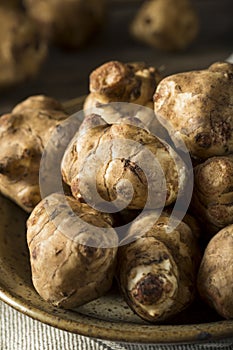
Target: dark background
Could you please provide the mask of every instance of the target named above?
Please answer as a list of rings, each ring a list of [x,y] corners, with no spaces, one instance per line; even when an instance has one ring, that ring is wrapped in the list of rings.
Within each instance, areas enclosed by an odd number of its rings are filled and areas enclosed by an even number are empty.
[[[91,42],[83,48],[75,52],[66,52],[54,47],[50,47],[48,58],[43,65],[39,74],[35,79],[11,88],[0,92],[0,113],[4,113],[10,110],[15,104],[29,96],[35,94],[44,94],[52,96],[63,102],[64,101],[75,98],[88,92],[88,77],[90,72],[96,67],[108,60],[137,61],[144,61],[157,67],[164,66],[165,70],[163,75],[168,75],[176,72],[194,69],[204,68],[215,61],[224,60],[233,52],[233,0],[223,0],[219,1],[211,0],[193,0],[194,5],[197,9],[200,18],[201,28],[199,35],[195,42],[185,52],[171,53],[162,52],[139,43],[132,39],[128,33],[128,27],[130,22],[134,16],[142,1],[138,0],[107,0],[108,4],[108,10],[106,19],[102,29]]]

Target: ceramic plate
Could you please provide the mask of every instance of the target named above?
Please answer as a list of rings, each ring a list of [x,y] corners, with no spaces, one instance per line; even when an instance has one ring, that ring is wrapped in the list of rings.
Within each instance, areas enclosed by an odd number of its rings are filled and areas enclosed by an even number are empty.
[[[83,335],[107,340],[143,343],[166,343],[197,342],[214,340],[222,338],[227,338],[233,335],[233,321],[223,321],[212,311],[198,302],[172,322],[172,324],[156,325],[149,324],[143,321],[132,312],[121,298],[115,285],[107,295],[83,306],[72,310],[64,310],[55,308],[42,300],[34,289],[31,280],[29,257],[25,237],[27,214],[5,197],[0,196],[0,298],[5,302],[19,311],[42,322],[61,329]],[[66,108],[71,112],[82,109],[83,98],[79,98],[66,104]]]

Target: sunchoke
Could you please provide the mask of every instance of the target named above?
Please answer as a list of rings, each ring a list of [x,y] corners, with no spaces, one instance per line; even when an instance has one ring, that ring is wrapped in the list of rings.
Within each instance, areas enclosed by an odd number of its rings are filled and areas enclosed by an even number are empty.
[[[0,10],[1,31],[0,34],[0,69],[1,73],[0,78],[0,87],[4,88],[4,87],[21,82],[36,75],[40,68],[46,56],[47,50],[47,45],[41,37],[34,24],[24,13],[16,9],[1,5]]]
[[[205,251],[200,267],[198,275],[198,287],[200,294],[205,301],[211,306],[223,317],[229,319],[233,319],[233,242],[233,225],[229,225],[217,233],[210,241]]]
[[[203,234],[207,240],[221,229],[228,225],[233,223],[233,194],[232,190],[233,186],[233,156],[220,156],[218,157],[212,157],[206,160],[205,162],[198,165],[194,168],[194,186],[191,204],[192,212],[202,223],[202,227],[204,227]]]
[[[24,0],[24,4],[29,15],[37,24],[44,37],[58,45],[70,49],[75,49],[87,42],[90,38],[102,24],[104,22],[105,8],[105,0],[71,0],[67,1],[59,0]]]
[[[40,160],[45,146],[56,126],[60,124],[64,119],[68,117],[60,103],[53,99],[45,96],[33,96],[18,104],[10,114],[3,115],[0,119],[0,145],[1,149],[0,162],[0,192],[10,198],[25,210],[30,212],[40,200],[39,177]]]
[[[159,120],[169,132],[171,136],[177,138],[177,136],[183,139],[188,150],[194,158],[206,159],[212,156],[225,155],[233,152],[233,135],[232,131],[233,119],[233,64],[222,62],[212,64],[208,69],[195,71],[180,73],[164,78],[158,85],[154,98],[154,110]]]
[[[118,260],[118,275],[119,287],[130,307],[140,316],[146,320],[153,322],[159,322],[171,317],[183,310],[193,301],[195,294],[195,286],[196,274],[200,258],[200,255],[196,240],[189,226],[181,221],[178,226],[170,232],[168,232],[169,215],[163,213],[158,220],[157,215],[155,211],[148,211],[133,222],[125,239],[121,244],[126,244],[119,247]]]
[[[175,2],[172,0],[151,0],[143,3],[130,26],[130,32],[135,38],[153,47],[163,50],[173,51],[174,50],[181,50],[190,45],[197,36],[199,29],[199,20],[196,12],[190,0],[176,0]]]
[[[32,272],[32,279],[35,288],[42,298],[56,306],[67,308],[77,307],[104,294],[111,286],[115,268],[118,239],[115,230],[111,227],[112,221],[110,216],[96,211],[85,204],[71,197],[66,197],[62,194],[52,194],[41,201],[34,209],[27,222],[27,240],[30,252],[30,257]],[[78,216],[79,221],[75,221]]]
[[[70,186],[73,196],[77,198],[82,197],[93,205],[103,200],[110,202],[116,200],[121,208],[136,209],[142,209],[145,205],[149,208],[160,208],[175,201],[177,197],[178,191],[184,187],[186,180],[185,165],[177,163],[173,157],[173,150],[167,145],[163,143],[146,129],[141,127],[140,120],[131,118],[120,118],[117,123],[107,124],[101,116],[92,114],[84,119],[84,122],[66,150],[61,165],[64,182]],[[133,195],[129,185],[129,181],[133,187]],[[96,191],[100,196],[96,197]]]
[[[111,61],[102,65],[93,71],[90,75],[90,93],[87,97],[84,106],[84,110],[86,110],[87,114],[94,113],[103,113],[103,107],[111,102],[129,102],[153,108],[153,97],[157,84],[161,80],[161,76],[158,70],[143,63],[124,63],[117,61]]]

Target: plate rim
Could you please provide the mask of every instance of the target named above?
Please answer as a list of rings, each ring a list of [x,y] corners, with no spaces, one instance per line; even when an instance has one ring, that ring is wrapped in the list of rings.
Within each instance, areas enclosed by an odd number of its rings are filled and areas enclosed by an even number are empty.
[[[200,324],[166,325],[160,325],[150,324],[152,325],[133,324],[121,321],[117,322],[101,320],[92,316],[87,316],[79,314],[80,321],[63,318],[59,315],[55,315],[37,307],[30,302],[26,302],[25,298],[18,297],[2,287],[0,283],[0,300],[12,307],[23,314],[43,323],[56,328],[76,334],[93,338],[111,341],[119,342],[143,344],[171,344],[198,343],[202,344],[212,341],[232,339],[233,331],[233,320],[225,320]],[[92,320],[98,324],[88,324],[87,319]],[[75,312],[71,310],[61,310],[69,313]],[[135,328],[130,331],[129,327]],[[226,328],[223,333],[223,327]]]

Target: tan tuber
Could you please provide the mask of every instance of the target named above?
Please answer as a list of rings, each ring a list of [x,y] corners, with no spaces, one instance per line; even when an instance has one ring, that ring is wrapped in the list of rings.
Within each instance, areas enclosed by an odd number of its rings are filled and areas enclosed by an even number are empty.
[[[138,40],[158,49],[168,51],[183,50],[191,44],[197,36],[199,29],[199,21],[198,16],[190,0],[176,0],[175,2],[172,0],[152,0],[150,1],[145,1],[142,5],[132,22],[130,26],[130,33]]]
[[[10,6],[0,5],[0,20],[1,24],[0,41],[0,69],[1,73],[0,78],[0,88],[2,88],[24,81],[29,78],[31,78],[37,74],[47,54],[47,46],[34,24],[23,12]]]
[[[127,102],[142,105],[153,108],[153,95],[157,85],[161,78],[160,73],[154,67],[148,66],[144,63],[139,63],[135,62],[129,63],[125,63],[117,61],[111,61],[105,63],[93,71],[90,75],[90,93],[87,97],[84,106],[85,114],[98,113],[102,114],[104,106],[112,102]]]
[[[112,220],[110,216],[106,214],[102,214],[89,207],[89,206],[63,194],[52,194],[41,201],[35,208],[31,214],[27,222],[27,240],[30,253],[33,285],[42,298],[56,306],[66,308],[76,307],[96,298],[108,291],[111,286],[115,270],[116,257],[118,240],[116,233],[112,227]]]
[[[229,225],[217,233],[210,241],[205,251],[198,274],[198,287],[200,294],[205,301],[211,306],[223,317],[229,319],[233,319],[233,242],[233,225]]]
[[[203,229],[203,235],[208,239],[215,234],[222,228],[233,223],[233,190],[232,192],[233,184],[233,156],[219,156],[217,157],[212,157],[208,159],[194,168],[194,186],[191,207],[193,214],[201,221]]]
[[[30,212],[41,199],[39,185],[39,175],[40,161],[46,144],[55,128],[68,116],[59,102],[51,98],[42,96],[33,96],[20,103],[13,109],[11,113],[1,116],[0,121],[0,145],[1,149],[0,160],[0,192],[14,201],[25,210]]]
[[[170,146],[165,143],[163,143],[146,129],[139,119],[133,118],[122,117],[114,123],[109,124],[99,115],[92,114],[88,117],[86,117],[78,132],[68,146],[64,154],[61,167],[64,182],[68,184],[71,188],[72,193],[75,198],[81,197],[89,203],[93,205],[104,200],[108,202],[115,201],[115,205],[130,209],[142,209],[146,205],[147,208],[158,208],[169,205],[176,200],[179,191],[184,187],[186,180],[186,174],[184,164],[175,162],[174,153]]]
[[[233,152],[233,136],[232,132],[233,116],[233,64],[222,62],[216,62],[207,69],[196,71],[184,72],[165,77],[158,85],[154,98],[154,110],[159,120],[168,131],[173,139],[181,138],[185,142],[186,146],[192,157],[202,159],[206,159],[212,156],[225,155]]]
[[[43,36],[57,45],[70,49],[75,49],[86,43],[102,25],[104,21],[105,9],[105,0],[71,0],[67,1],[59,0],[24,0],[25,7],[30,17],[34,20]]]
[[[118,275],[119,287],[129,305],[138,315],[146,320],[156,323],[167,319],[177,314],[191,304],[195,296],[195,289],[197,268],[199,263],[200,255],[196,240],[190,227],[182,221],[170,233],[169,228],[169,216],[164,213],[158,219],[156,211],[148,211],[134,221],[129,230],[125,240],[121,244],[126,244],[119,247],[118,260]]]

